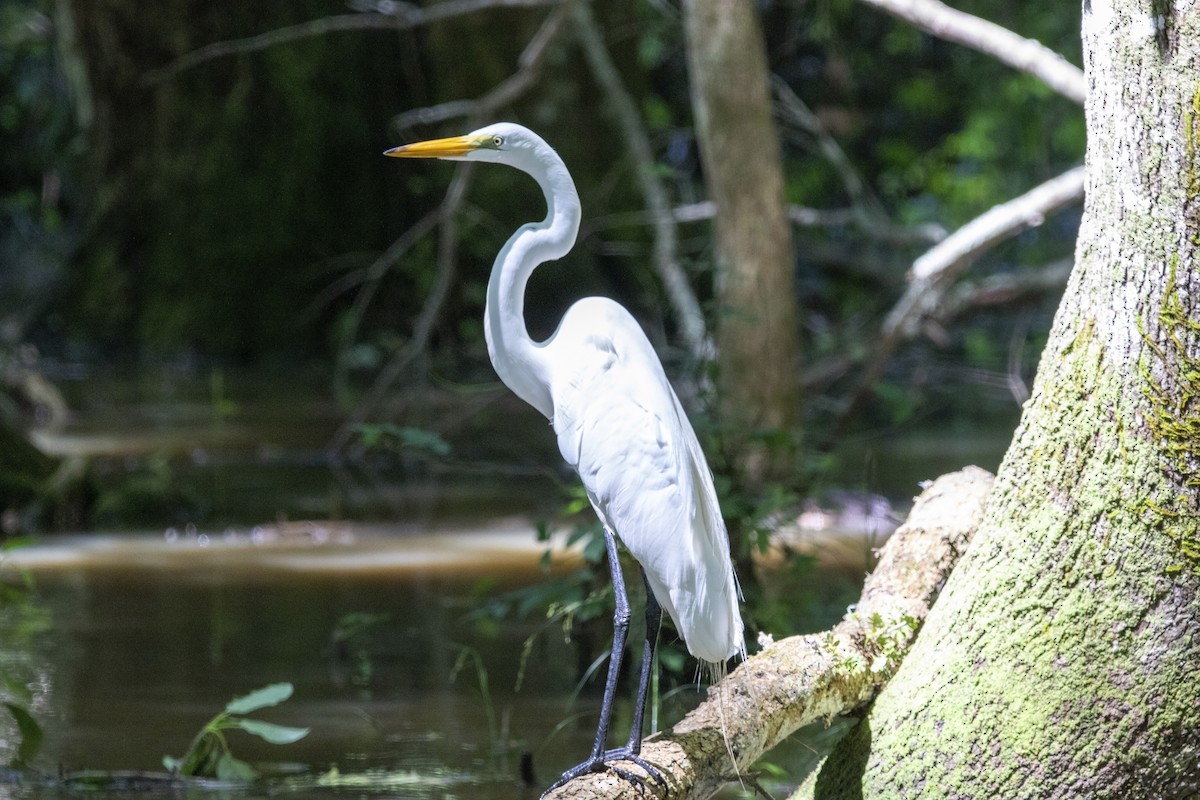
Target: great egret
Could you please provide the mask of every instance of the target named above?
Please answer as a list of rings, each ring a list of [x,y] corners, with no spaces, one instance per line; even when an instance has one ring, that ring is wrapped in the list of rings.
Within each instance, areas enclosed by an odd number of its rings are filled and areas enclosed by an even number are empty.
[[[519,396],[552,421],[561,454],[578,473],[603,526],[615,597],[614,638],[597,732],[590,758],[564,773],[550,790],[583,773],[611,769],[629,780],[641,780],[611,763],[627,759],[661,782],[661,773],[639,756],[648,681],[663,608],[670,616],[691,653],[720,677],[729,658],[744,653],[743,627],[728,541],[709,469],[697,438],[647,337],[627,310],[609,298],[587,297],[572,304],[553,335],[539,343],[529,337],[522,314],[527,280],[538,265],[567,254],[575,243],[581,216],[579,196],[564,162],[542,138],[520,125],[499,122],[465,135],[399,146],[384,155],[403,158],[434,158],[507,164],[532,176],[544,193],[549,212],[542,222],[524,224],[498,252],[488,283],[484,322],[489,355],[500,378]],[[626,746],[607,749],[607,736],[630,616],[614,533],[640,564],[647,587],[646,637],[631,731]]]

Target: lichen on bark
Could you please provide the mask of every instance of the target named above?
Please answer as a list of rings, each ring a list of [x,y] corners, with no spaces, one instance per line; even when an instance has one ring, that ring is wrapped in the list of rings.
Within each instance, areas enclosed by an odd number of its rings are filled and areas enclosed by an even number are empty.
[[[1200,323],[1184,306],[1177,283],[1178,258],[1172,258],[1157,320],[1158,343],[1142,330],[1150,355],[1142,364],[1142,389],[1148,408],[1145,422],[1162,452],[1161,461],[1184,491],[1168,491],[1164,496],[1143,499],[1144,510],[1160,519],[1164,531],[1177,547],[1181,559],[1167,567],[1168,572],[1177,572],[1186,568],[1200,572],[1200,531],[1197,524],[1200,519],[1200,358],[1192,354],[1200,352]]]
[[[1140,23],[1153,21],[1148,1],[1090,0],[1083,15],[1088,79],[1088,194],[1074,269],[1012,447],[1006,456],[971,550],[955,570],[907,658],[865,718],[804,789],[814,797],[1061,798],[1200,797],[1200,723],[1194,678],[1200,665],[1200,572],[1192,568],[1196,537],[1195,426],[1200,419],[1195,304],[1200,295],[1195,242],[1196,178],[1191,166],[1200,138],[1196,76],[1200,71],[1200,14],[1173,19],[1166,56]]]

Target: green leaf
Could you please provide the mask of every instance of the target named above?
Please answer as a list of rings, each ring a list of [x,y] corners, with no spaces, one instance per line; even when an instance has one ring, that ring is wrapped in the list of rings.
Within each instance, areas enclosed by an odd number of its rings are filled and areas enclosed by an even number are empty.
[[[355,428],[364,447],[370,448],[376,446],[384,434],[384,430],[382,426],[373,424],[358,424]]]
[[[36,755],[40,748],[43,740],[43,730],[41,726],[26,709],[18,705],[5,702],[5,706],[17,724],[20,736],[20,740],[15,757],[10,761],[12,766],[19,769],[27,766]]]
[[[452,451],[449,443],[437,433],[426,429],[410,427],[401,427],[399,431],[400,446],[404,447],[427,451],[438,456],[447,456]]]
[[[233,721],[237,727],[266,741],[273,744],[291,744],[303,738],[310,732],[310,728],[300,728],[280,725],[249,719],[240,718]]]
[[[185,753],[182,758],[177,760],[177,770],[179,775],[208,777],[214,774],[215,765],[220,753],[224,752],[223,740],[209,730],[204,730],[196,739]]]
[[[162,762],[164,769],[173,774],[179,774],[182,766],[182,762],[180,759],[167,755],[162,757]]]
[[[218,759],[216,770],[216,777],[221,780],[242,781],[248,781],[256,779],[259,773],[247,763],[226,752]]]
[[[289,681],[266,686],[241,697],[235,698],[228,703],[225,708],[225,713],[243,715],[264,708],[274,706],[288,699],[293,693],[293,686]]]

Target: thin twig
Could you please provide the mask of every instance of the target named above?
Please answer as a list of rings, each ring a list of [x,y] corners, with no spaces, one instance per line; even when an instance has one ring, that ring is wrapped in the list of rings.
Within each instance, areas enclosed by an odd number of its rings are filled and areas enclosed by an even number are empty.
[[[777,76],[772,76],[772,86],[780,116],[793,126],[798,126],[816,139],[820,153],[839,175],[854,209],[864,217],[865,228],[881,221],[891,225],[882,204],[869,189],[844,151],[817,116],[785,82]]]
[[[709,338],[700,305],[678,260],[678,237],[665,186],[659,176],[648,134],[634,100],[626,88],[608,50],[603,34],[587,1],[576,4],[574,12],[575,31],[593,76],[605,93],[634,162],[634,173],[645,202],[651,223],[654,227],[654,265],[675,313],[683,339],[692,358],[697,362],[707,361],[713,354],[713,346]]]
[[[1068,62],[1064,57],[1033,39],[1026,38],[994,23],[950,7],[936,0],[863,0],[861,1],[896,16],[935,36],[958,43],[992,56],[1015,69],[1039,78],[1055,91],[1082,106],[1086,93],[1086,83],[1082,70]]]
[[[472,174],[471,164],[458,164],[446,195],[435,216],[439,224],[438,268],[436,279],[414,324],[411,337],[379,372],[366,396],[349,415],[333,436],[328,446],[329,451],[340,452],[350,442],[357,426],[364,422],[379,405],[409,365],[420,355],[425,352],[437,318],[441,311],[457,271],[456,255],[457,239],[457,213],[465,198]]]
[[[392,13],[371,12],[340,15],[320,18],[241,39],[216,42],[189,52],[160,68],[145,73],[140,81],[144,85],[157,85],[186,70],[219,58],[261,51],[280,44],[338,32],[361,30],[406,30],[493,8],[525,8],[559,4],[563,0],[446,0],[426,7],[421,7],[405,2],[391,2]]]
[[[560,5],[551,12],[519,56],[516,71],[480,97],[450,101],[433,106],[409,110],[394,117],[390,123],[396,131],[405,131],[419,125],[427,125],[462,118],[484,119],[496,113],[500,108],[510,105],[535,86],[551,45],[564,30],[570,7],[575,0],[560,0]]]

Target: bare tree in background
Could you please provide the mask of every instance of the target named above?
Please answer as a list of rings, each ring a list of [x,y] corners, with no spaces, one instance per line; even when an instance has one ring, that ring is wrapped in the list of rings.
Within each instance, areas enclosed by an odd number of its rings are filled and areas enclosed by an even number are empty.
[[[795,423],[798,400],[798,352],[793,247],[785,199],[779,139],[773,122],[765,44],[756,11],[750,0],[688,0],[684,4],[685,29],[696,132],[707,186],[715,205],[718,380],[724,418],[750,432],[789,431]],[[742,465],[752,480],[787,472],[791,465],[789,448],[747,448]]]

